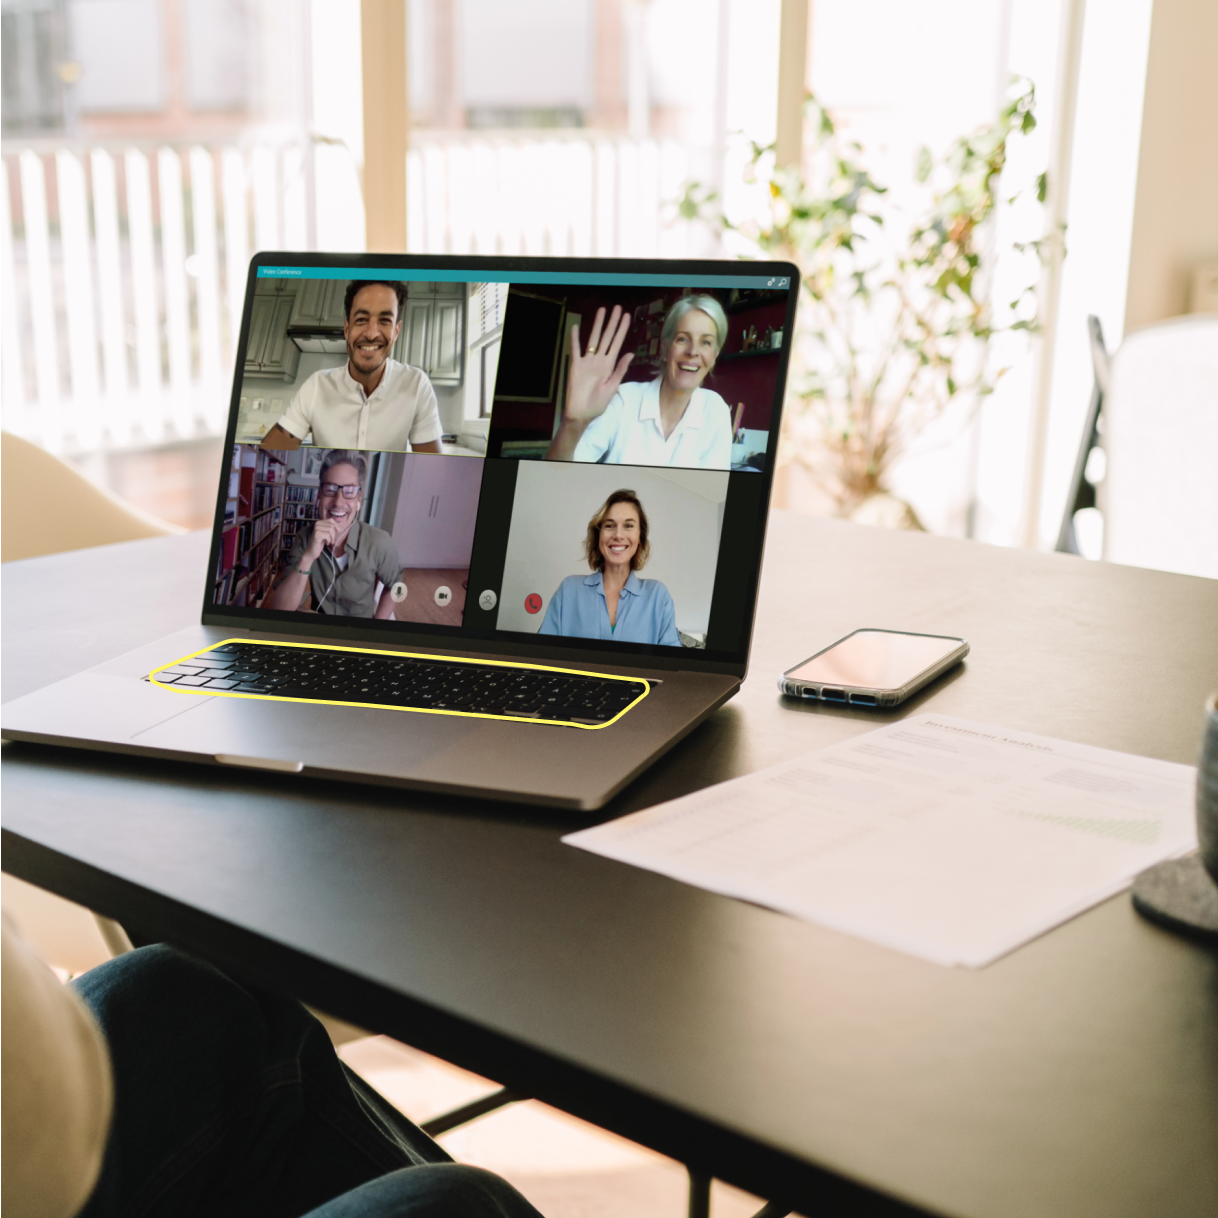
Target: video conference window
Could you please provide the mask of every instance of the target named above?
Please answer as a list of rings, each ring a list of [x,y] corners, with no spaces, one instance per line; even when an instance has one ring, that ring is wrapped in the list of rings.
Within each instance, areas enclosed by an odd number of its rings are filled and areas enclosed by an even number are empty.
[[[764,468],[788,299],[788,292],[753,289],[670,289],[560,285],[513,287],[509,290],[487,450],[487,456],[715,470],[759,471]],[[557,338],[553,318],[560,318]]]
[[[705,647],[729,477],[728,472],[524,462],[518,472],[496,627],[501,630],[664,646]]]
[[[239,444],[234,446],[214,595],[216,604],[460,627],[463,620],[483,463],[453,456],[313,448],[278,450]]]
[[[242,373],[236,440],[285,451],[300,445],[378,451],[412,451],[484,456],[485,442],[481,431],[467,428],[466,419],[482,414],[486,292],[497,303],[506,292],[506,285],[276,277],[256,278],[248,341]]]

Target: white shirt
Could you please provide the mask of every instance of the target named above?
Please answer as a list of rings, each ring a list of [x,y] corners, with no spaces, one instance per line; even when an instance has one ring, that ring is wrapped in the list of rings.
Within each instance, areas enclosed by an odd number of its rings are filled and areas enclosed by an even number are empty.
[[[435,392],[424,371],[388,358],[381,381],[370,397],[350,375],[347,362],[336,368],[320,370],[308,378],[295,395],[278,424],[302,442],[312,431],[313,443],[320,447],[366,450],[399,451],[440,438],[442,431]]]
[[[603,414],[589,424],[575,448],[573,460],[620,464],[668,466],[728,470],[731,463],[731,416],[729,406],[719,394],[704,388],[695,389],[681,419],[668,437],[664,438],[660,413],[660,378],[652,382],[628,382],[622,384]]]

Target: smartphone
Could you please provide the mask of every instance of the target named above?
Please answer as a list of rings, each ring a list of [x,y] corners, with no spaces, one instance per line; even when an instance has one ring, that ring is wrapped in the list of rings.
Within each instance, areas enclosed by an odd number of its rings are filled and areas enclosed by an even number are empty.
[[[969,644],[963,638],[861,628],[787,671],[778,679],[781,692],[787,696],[872,707],[897,706],[918,690],[963,659],[969,653]]]

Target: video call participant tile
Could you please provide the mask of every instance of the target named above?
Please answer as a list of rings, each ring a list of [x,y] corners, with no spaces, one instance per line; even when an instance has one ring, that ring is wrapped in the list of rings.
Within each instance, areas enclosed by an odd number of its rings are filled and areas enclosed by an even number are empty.
[[[460,627],[462,623],[484,463],[457,456],[311,448],[279,451],[239,444],[234,451],[214,595],[215,604]]]
[[[497,629],[511,631],[677,647],[705,647],[729,478],[728,472],[526,461],[519,466],[499,600]]]
[[[763,470],[786,313],[785,293],[740,289],[671,289],[557,285],[511,286],[508,296],[487,450],[489,456],[683,468],[752,471]]]

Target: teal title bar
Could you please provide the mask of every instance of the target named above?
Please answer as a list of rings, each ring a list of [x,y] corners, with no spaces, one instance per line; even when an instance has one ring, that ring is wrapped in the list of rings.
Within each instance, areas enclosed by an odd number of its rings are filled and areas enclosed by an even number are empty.
[[[258,267],[258,278],[299,279],[387,279],[405,282],[441,282],[586,285],[659,287],[785,289],[790,287],[789,277],[716,275],[633,274],[588,272],[484,271],[475,270],[445,271],[434,269],[310,267],[290,266],[266,267]]]

